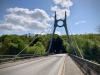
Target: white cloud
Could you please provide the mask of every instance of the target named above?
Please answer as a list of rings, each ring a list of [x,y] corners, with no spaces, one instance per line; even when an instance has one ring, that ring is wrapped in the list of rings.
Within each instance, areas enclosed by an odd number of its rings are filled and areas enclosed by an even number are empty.
[[[49,16],[44,10],[40,9],[28,10],[30,9],[24,8],[20,8],[16,7],[14,8],[9,8],[8,7],[7,12],[9,12],[8,14],[4,16],[4,20],[2,21],[0,21],[0,31],[5,32],[5,31],[9,32],[14,31],[21,31],[34,30],[36,32],[42,31],[44,29],[51,24],[49,23],[54,20],[54,18]],[[65,10],[67,14],[67,18],[70,14],[70,12],[69,7],[73,5],[73,3],[69,0],[54,0],[55,6],[52,6],[51,9],[53,11],[57,11],[57,18],[64,18]],[[61,33],[57,31],[56,33],[59,34]]]
[[[53,6],[55,7],[51,7],[52,12],[53,11],[56,11],[57,17],[58,19],[63,18],[64,18],[65,14],[65,10],[68,17],[70,13],[70,10],[66,9],[61,9],[57,6]]]
[[[13,14],[21,16],[29,17],[30,18],[31,16],[32,19],[41,20],[50,20],[50,18],[48,14],[43,10],[42,9],[38,9],[30,10],[25,8],[21,8],[15,7],[16,8],[11,8],[7,9],[7,11],[12,13]]]
[[[85,21],[78,21],[80,22],[76,22],[75,25],[81,24],[87,22]]]
[[[31,10],[24,8],[20,8],[16,7],[14,8],[9,8],[8,7],[7,12],[9,12],[11,13],[4,16],[4,21],[0,21],[0,31],[14,31],[19,30],[24,31],[31,30],[40,31],[44,29],[51,24],[47,23],[53,20],[53,19],[54,18],[50,17],[49,16],[45,11],[41,9],[37,9]]]
[[[74,4],[69,0],[54,0],[54,3],[57,4],[61,5],[63,7],[67,7],[68,8]]]
[[[59,19],[60,18],[64,18],[65,10],[68,18],[69,14],[70,16],[70,12],[69,7],[73,5],[73,3],[69,0],[54,0],[54,2],[56,5],[51,7],[52,12],[53,11],[56,11],[57,13],[57,18]],[[59,7],[59,5],[60,5],[60,6]]]
[[[61,32],[59,31],[55,31],[55,34],[61,35]]]

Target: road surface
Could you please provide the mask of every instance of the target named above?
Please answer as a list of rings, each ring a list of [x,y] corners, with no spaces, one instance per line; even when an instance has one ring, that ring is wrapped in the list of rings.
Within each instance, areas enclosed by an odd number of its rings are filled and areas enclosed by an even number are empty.
[[[83,75],[83,74],[79,68],[77,66],[68,55],[64,54],[55,54],[57,55],[52,55],[47,57],[43,57],[43,58],[37,60],[33,60],[29,62],[25,62],[25,63],[17,65],[4,68],[1,68],[0,71],[0,75]]]

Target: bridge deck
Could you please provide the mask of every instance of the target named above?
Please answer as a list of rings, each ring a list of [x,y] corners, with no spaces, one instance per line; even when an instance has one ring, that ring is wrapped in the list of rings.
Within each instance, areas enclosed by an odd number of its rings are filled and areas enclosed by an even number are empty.
[[[47,57],[43,57],[41,60],[41,58],[37,60],[35,59],[30,61],[28,60],[29,62],[26,63],[26,60],[25,63],[17,65],[4,68],[0,69],[0,75],[83,75],[83,74],[79,68],[78,67],[68,55],[62,54],[58,54],[56,55],[49,56]],[[63,72],[63,74],[60,73]],[[1,64],[0,66],[2,66]]]

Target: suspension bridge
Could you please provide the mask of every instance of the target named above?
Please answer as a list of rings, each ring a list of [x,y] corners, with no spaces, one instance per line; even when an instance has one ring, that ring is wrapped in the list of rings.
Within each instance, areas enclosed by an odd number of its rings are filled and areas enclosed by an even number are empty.
[[[1,55],[0,58],[1,58],[0,61],[0,75],[100,75],[100,64],[95,63],[88,60],[84,59],[82,54],[75,40],[74,38],[74,40],[75,42],[81,57],[78,57],[74,49],[73,49],[69,33],[68,34],[68,30],[66,20],[66,11],[65,14],[65,19],[58,19],[57,21],[56,16],[56,11],[55,13],[54,22],[54,26],[52,32],[52,34],[50,42],[47,53],[44,55],[28,54],[21,54],[35,39],[31,42],[22,50],[16,55]],[[66,53],[54,54],[50,54],[50,52],[52,44],[55,31],[57,27],[63,27],[65,28],[66,36],[68,39],[68,43],[70,47],[71,53],[71,54]],[[11,61],[4,63],[1,62],[5,60],[4,59],[7,59]],[[63,22],[63,25],[58,25],[58,22],[61,21]],[[42,31],[41,33],[43,33]],[[37,37],[39,37],[38,35]],[[74,54],[76,55],[73,55]]]

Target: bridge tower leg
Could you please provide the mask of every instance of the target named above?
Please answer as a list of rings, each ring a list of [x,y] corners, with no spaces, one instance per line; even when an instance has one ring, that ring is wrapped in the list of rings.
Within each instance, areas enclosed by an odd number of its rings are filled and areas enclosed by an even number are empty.
[[[56,17],[56,11],[55,11],[54,24],[53,34],[52,35],[49,46],[47,53],[47,55],[50,51],[53,40],[55,31],[56,29],[56,27],[64,27],[66,32],[66,37],[67,35],[69,45],[72,53],[72,51],[73,51],[71,42],[68,32],[66,21],[66,10],[65,13],[65,19],[64,20],[60,19],[57,20]],[[63,25],[61,26],[58,25],[58,21],[62,21],[63,23]]]

